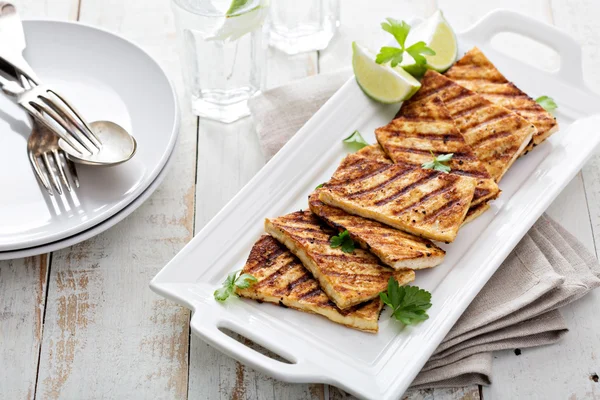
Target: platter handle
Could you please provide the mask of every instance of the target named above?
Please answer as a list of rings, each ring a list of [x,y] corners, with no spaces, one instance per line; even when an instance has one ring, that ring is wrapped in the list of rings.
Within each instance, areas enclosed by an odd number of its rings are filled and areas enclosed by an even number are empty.
[[[560,58],[560,68],[555,73],[561,80],[580,88],[586,88],[583,79],[583,71],[582,50],[580,44],[567,34],[554,26],[522,14],[506,10],[494,10],[486,15],[467,31],[463,34],[479,42],[489,42],[497,33],[507,32],[516,33],[548,46],[557,52]]]

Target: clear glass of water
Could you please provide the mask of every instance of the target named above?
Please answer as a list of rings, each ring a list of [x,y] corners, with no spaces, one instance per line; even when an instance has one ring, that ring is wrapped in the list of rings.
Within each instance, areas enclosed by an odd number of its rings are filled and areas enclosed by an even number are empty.
[[[265,74],[266,58],[266,27],[256,23],[253,7],[262,7],[259,0],[250,0],[240,15],[227,15],[232,0],[171,0],[175,18],[176,26],[181,46],[181,59],[185,83],[191,97],[192,109],[196,115],[228,123],[233,122],[250,114],[247,104],[248,99],[263,87]],[[232,26],[239,31],[231,31]]]
[[[270,8],[269,37],[269,44],[274,47],[288,54],[295,54],[308,51],[321,50],[326,48],[334,35],[340,22],[340,0],[272,0]]]

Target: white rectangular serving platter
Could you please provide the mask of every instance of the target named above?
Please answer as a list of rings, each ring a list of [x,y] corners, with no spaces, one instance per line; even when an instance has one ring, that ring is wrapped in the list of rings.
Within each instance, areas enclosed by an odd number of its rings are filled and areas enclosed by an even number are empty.
[[[366,399],[397,399],[409,386],[427,360],[472,300],[527,231],[590,157],[600,140],[600,98],[586,88],[582,79],[581,48],[575,41],[554,27],[513,12],[499,10],[489,14],[468,31],[458,34],[460,55],[475,45],[479,46],[506,77],[533,97],[545,94],[554,98],[560,107],[556,112],[561,130],[525,157],[518,160],[499,184],[503,193],[488,212],[462,229],[454,243],[441,246],[448,251],[443,264],[431,270],[418,272],[415,284],[432,292],[433,307],[429,311],[430,319],[419,325],[405,328],[389,318],[389,310],[381,314],[379,334],[362,333],[333,323],[324,318],[268,304],[234,298],[222,304],[214,301],[213,292],[230,272],[242,268],[253,244],[263,233],[264,217],[275,217],[307,207],[307,197],[317,185],[328,180],[348,150],[342,143],[342,139],[358,128],[369,142],[374,143],[374,129],[389,123],[399,105],[385,106],[367,99],[352,78],[325,104],[295,136],[244,188],[151,282],[151,288],[159,294],[193,310],[191,329],[206,342],[249,366],[285,381],[329,383]],[[553,73],[539,70],[495,51],[490,44],[491,37],[500,32],[515,32],[553,48],[562,57],[560,70]],[[222,330],[234,331],[285,358],[289,363],[278,361],[256,351],[227,335]]]

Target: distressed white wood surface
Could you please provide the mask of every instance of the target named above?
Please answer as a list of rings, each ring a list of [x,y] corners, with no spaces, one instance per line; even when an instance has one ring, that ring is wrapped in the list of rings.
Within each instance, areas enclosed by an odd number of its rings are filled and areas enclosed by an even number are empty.
[[[0,399],[33,399],[35,392],[38,360],[43,329],[43,320],[47,286],[49,255],[39,256],[0,262]],[[78,0],[57,0],[42,2],[35,2],[24,0],[18,0],[14,2],[23,17],[36,18],[74,19],[77,14]]]
[[[0,398],[34,398],[36,373],[41,342],[36,398],[88,398],[299,399],[352,398],[338,389],[326,386],[285,384],[245,367],[189,335],[187,311],[153,295],[146,286],[153,275],[264,165],[250,118],[227,126],[191,116],[183,93],[169,0],[127,1],[82,0],[80,11],[77,0],[16,1],[24,17],[76,18],[115,31],[139,43],[161,62],[178,88],[183,109],[181,137],[176,150],[176,161],[165,182],[151,199],[127,219],[105,233],[79,245],[53,254],[50,267],[46,265],[47,256],[0,263],[0,339],[12,346],[0,345]],[[586,0],[573,5],[564,0],[504,1],[456,0],[381,0],[375,1],[345,0],[342,5],[342,27],[327,51],[290,57],[270,51],[267,85],[271,87],[302,77],[350,66],[350,41],[356,40],[375,48],[388,38],[377,28],[383,17],[427,16],[439,6],[456,29],[466,28],[491,9],[503,6],[558,25],[584,43],[587,82],[599,91],[600,81],[594,67],[600,60],[598,48],[600,6],[593,0]],[[571,332],[561,344],[543,349],[524,350],[518,358],[510,351],[498,354],[494,366],[494,385],[483,390],[484,398],[596,398],[600,390],[590,376],[599,372],[596,347],[600,340],[600,321],[595,317],[600,306],[600,295],[594,293],[564,310]],[[549,213],[593,250],[600,242],[600,158],[593,159],[549,209]],[[520,57],[527,57],[550,67],[558,65],[557,57],[542,49],[531,48],[514,38],[503,37],[499,44]],[[406,399],[479,399],[479,387],[422,391],[407,393]],[[48,300],[42,332],[47,280]]]

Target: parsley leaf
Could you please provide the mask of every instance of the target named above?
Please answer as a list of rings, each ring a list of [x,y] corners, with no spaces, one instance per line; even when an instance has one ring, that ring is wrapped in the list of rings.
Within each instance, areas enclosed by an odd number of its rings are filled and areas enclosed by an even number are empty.
[[[350,237],[349,232],[346,230],[337,235],[330,238],[330,247],[333,248],[341,247],[341,250],[346,253],[351,253],[355,250],[355,245],[353,241]]]
[[[370,144],[366,142],[366,141],[362,136],[358,130],[355,130],[352,134],[343,140],[343,142],[351,145],[357,148],[357,150],[367,146]]]
[[[439,171],[446,173],[449,173],[451,170],[450,166],[444,164],[448,162],[453,158],[453,153],[446,154],[440,155],[436,157],[432,151],[430,151],[433,158],[433,160],[422,164],[422,168],[427,169],[431,169]]]
[[[322,188],[325,184],[326,183],[322,183],[320,184],[317,186],[316,186],[315,190]]]
[[[405,41],[409,33],[411,28],[409,24],[404,21],[399,21],[392,18],[386,18],[387,22],[380,23],[383,30],[393,35],[396,40],[401,46],[402,50],[404,50]]]
[[[377,64],[381,64],[386,62],[390,62],[392,67],[395,67],[402,62],[403,58],[403,50],[399,48],[391,47],[382,47],[377,55],[375,60]]]
[[[434,55],[436,54],[434,50],[426,46],[426,42],[420,41],[406,48],[406,52],[409,53],[418,65],[426,65],[427,61],[424,55]]]
[[[544,95],[537,98],[535,101],[542,106],[545,110],[550,112],[558,108],[558,106],[552,98]]]
[[[431,293],[416,286],[400,286],[394,277],[389,278],[387,292],[380,292],[380,298],[384,303],[392,308],[392,316],[405,325],[413,325],[428,319],[429,317],[426,311],[432,306],[431,301]]]
[[[235,288],[245,289],[249,287],[253,284],[257,282],[257,278],[250,274],[244,274],[238,275],[242,272],[241,271],[236,271],[229,274],[223,283],[222,287],[215,290],[214,294],[214,298],[218,301],[222,302],[231,296],[237,296],[235,292]]]

